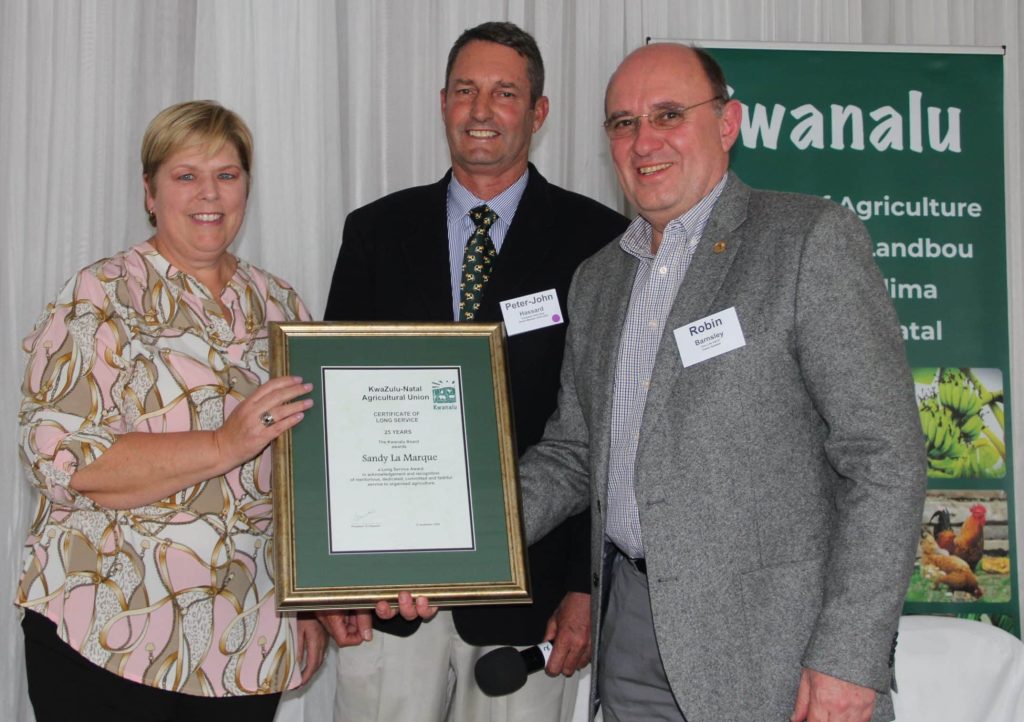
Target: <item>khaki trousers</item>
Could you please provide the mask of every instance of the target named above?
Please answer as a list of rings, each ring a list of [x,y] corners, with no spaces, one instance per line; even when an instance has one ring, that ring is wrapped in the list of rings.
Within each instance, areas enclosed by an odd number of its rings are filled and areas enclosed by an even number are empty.
[[[571,722],[576,698],[579,673],[570,678],[547,676],[543,670],[530,675],[525,686],[511,695],[491,698],[478,689],[473,674],[476,661],[494,647],[476,647],[463,642],[455,630],[450,611],[440,611],[435,618],[425,623],[412,635],[404,638],[375,631],[372,642],[338,651],[338,670],[333,722],[395,722],[401,720],[423,722]]]

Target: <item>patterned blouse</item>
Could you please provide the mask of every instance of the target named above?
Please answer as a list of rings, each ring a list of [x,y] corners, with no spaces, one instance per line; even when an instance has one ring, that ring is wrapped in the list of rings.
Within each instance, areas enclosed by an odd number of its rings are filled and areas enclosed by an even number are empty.
[[[122,433],[215,430],[243,399],[269,378],[267,322],[310,319],[301,299],[287,283],[241,260],[220,299],[231,312],[229,320],[204,285],[173,266],[147,242],[83,269],[66,285],[23,343],[28,355],[20,414],[20,453],[42,498],[26,543],[27,555],[15,602],[55,621],[60,637],[91,662],[132,681],[188,694],[215,697],[277,692],[299,685],[294,619],[275,613],[269,449],[250,462],[152,504],[128,510],[108,510],[68,486],[72,473],[97,459]]]

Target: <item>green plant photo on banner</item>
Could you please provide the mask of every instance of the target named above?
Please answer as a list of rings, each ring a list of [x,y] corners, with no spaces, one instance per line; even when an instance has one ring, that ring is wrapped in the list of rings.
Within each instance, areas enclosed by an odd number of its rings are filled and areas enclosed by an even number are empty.
[[[741,134],[732,152],[732,168],[750,186],[824,196],[846,207],[865,223],[872,237],[874,255],[899,316],[915,386],[929,465],[929,489],[921,524],[918,554],[904,612],[954,615],[991,622],[1020,636],[1010,415],[1009,337],[1006,253],[1002,49],[864,48],[817,46],[729,45],[698,41],[722,64],[733,97],[743,105]]]

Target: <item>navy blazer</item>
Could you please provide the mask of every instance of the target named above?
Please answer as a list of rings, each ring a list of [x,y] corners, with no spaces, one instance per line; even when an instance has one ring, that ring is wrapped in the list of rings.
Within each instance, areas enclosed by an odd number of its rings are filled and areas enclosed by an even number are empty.
[[[352,212],[347,218],[324,318],[333,321],[452,321],[452,306],[447,219],[447,192],[451,170],[438,183],[398,191]],[[499,301],[555,288],[563,313],[567,310],[568,288],[578,264],[624,232],[629,220],[602,204],[548,183],[531,163],[529,179],[483,295],[478,317],[481,322],[502,321]],[[567,591],[590,592],[589,513],[583,513],[562,523],[528,549],[534,604],[454,608],[454,624],[463,640],[476,645],[526,645],[541,642],[549,618]],[[545,423],[556,406],[567,323],[509,337],[508,364],[518,450],[520,454],[541,438]],[[375,621],[375,628],[403,636],[411,634],[420,624],[397,618],[388,622]]]

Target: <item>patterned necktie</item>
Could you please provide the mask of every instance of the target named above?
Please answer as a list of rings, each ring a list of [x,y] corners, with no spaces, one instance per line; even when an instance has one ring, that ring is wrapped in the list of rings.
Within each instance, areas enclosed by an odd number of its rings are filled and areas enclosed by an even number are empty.
[[[491,226],[498,217],[496,213],[486,205],[481,205],[471,209],[469,214],[477,228],[466,243],[460,285],[459,321],[474,321],[480,305],[483,290],[491,275],[494,261],[497,254],[489,232]]]

